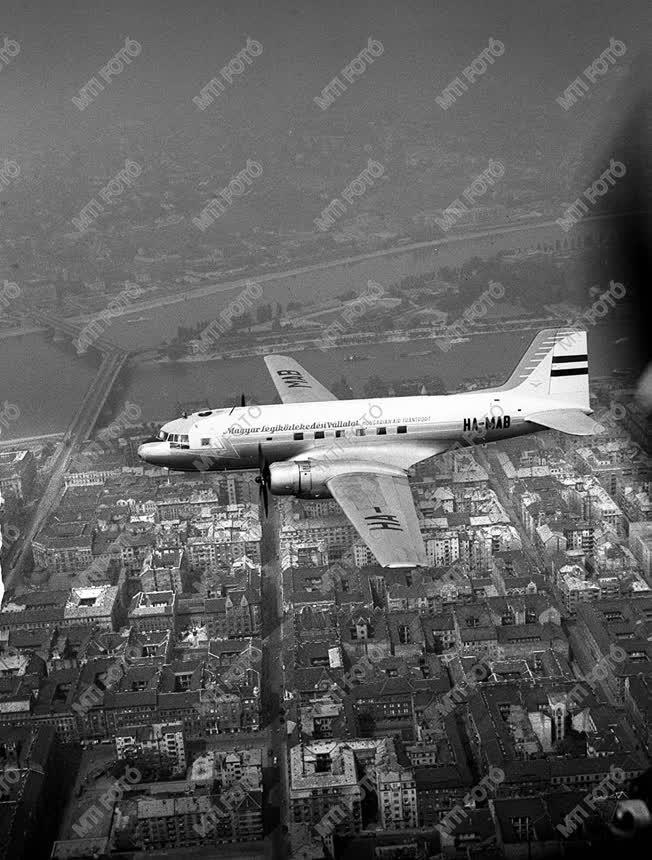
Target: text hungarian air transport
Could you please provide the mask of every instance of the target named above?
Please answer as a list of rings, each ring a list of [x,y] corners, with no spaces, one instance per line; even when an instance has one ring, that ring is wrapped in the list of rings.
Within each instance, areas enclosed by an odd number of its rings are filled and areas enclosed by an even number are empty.
[[[575,435],[590,435],[603,429],[590,416],[587,343],[586,332],[565,329],[539,331],[506,383],[494,388],[442,396],[415,396],[340,401],[292,358],[275,355],[264,358],[283,403],[276,405],[224,408],[202,411],[165,423],[156,440],[141,445],[138,455],[147,462],[176,470],[188,471],[260,469],[258,480],[266,511],[268,492],[308,499],[334,497],[383,567],[410,567],[428,564],[406,471],[421,460],[458,448],[520,436],[549,428]]]

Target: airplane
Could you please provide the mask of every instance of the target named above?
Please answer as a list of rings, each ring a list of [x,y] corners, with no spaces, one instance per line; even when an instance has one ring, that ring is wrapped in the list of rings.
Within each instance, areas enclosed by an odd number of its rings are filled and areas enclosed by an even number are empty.
[[[246,408],[243,397],[241,406],[200,411],[163,424],[156,440],[141,444],[137,453],[147,463],[181,471],[232,470],[259,469],[260,494],[267,514],[269,493],[307,499],[334,498],[382,566],[396,569],[429,565],[408,481],[408,470],[420,461],[459,448],[517,437],[547,429],[583,436],[604,430],[590,415],[587,340],[586,331],[567,329],[544,329],[537,334],[506,382],[498,387],[446,395],[339,400],[290,356],[270,355],[264,359],[283,403]]]

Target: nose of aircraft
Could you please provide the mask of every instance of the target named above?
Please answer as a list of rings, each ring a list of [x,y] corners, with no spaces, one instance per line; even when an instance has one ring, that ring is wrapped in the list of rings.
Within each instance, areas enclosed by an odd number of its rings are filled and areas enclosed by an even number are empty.
[[[155,465],[159,465],[163,464],[168,453],[165,444],[161,442],[147,442],[140,445],[137,452],[139,457],[146,462]]]

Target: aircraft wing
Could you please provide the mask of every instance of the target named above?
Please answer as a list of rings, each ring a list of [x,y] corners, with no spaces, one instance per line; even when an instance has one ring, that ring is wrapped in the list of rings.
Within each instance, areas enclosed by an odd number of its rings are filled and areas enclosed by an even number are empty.
[[[527,420],[541,425],[550,429],[561,431],[568,434],[584,436],[603,433],[604,427],[580,410],[576,409],[561,409],[539,412],[528,415]]]
[[[283,403],[304,403],[320,401],[331,401],[339,399],[310,374],[296,361],[289,357],[278,355],[268,355],[264,360],[270,372],[274,383]]]
[[[382,566],[397,568],[427,565],[425,548],[418,524],[417,516],[406,474],[375,474],[371,472],[362,472],[338,474],[326,482],[331,493]]]
[[[408,441],[397,443],[396,439],[380,444],[368,444],[365,437],[353,437],[349,436],[328,441],[323,447],[308,449],[287,459],[297,461],[321,462],[330,464],[341,463],[343,471],[370,471],[375,473],[381,471],[380,464],[399,470],[406,470],[417,463],[434,456],[443,454],[456,447],[455,443],[447,440],[435,441]]]

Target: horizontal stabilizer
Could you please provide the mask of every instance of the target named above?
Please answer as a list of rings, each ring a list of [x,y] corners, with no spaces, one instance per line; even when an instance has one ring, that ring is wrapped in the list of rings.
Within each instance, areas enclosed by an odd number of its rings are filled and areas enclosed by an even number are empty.
[[[551,429],[574,435],[591,435],[604,432],[604,427],[589,416],[577,409],[563,409],[539,412],[529,415],[527,420]]]

